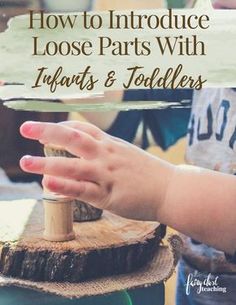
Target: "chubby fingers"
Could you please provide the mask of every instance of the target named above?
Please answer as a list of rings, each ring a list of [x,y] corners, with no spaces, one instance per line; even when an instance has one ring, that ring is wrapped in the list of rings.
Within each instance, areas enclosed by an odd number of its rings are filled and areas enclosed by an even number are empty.
[[[61,124],[52,123],[32,122],[26,122],[20,127],[20,131],[23,136],[27,138],[37,140],[44,144],[49,144],[63,147],[65,149],[71,153],[75,155],[80,156],[84,158],[89,159],[96,157],[99,148],[98,141],[88,134],[80,130],[68,127]]]
[[[94,125],[91,124],[87,122],[73,121],[63,121],[65,122],[61,122],[58,124],[72,128],[77,129],[89,134],[90,135],[94,138],[98,140],[101,140],[104,135],[104,132],[100,129]]]
[[[97,184],[93,182],[85,181],[77,181],[64,179],[59,177],[49,176],[44,176],[42,183],[44,187],[52,192],[58,193],[67,196],[81,200],[92,204],[98,207],[103,208],[101,207],[102,199],[102,192],[101,187]]]
[[[42,157],[24,156],[20,161],[20,165],[23,170],[27,172],[38,174],[54,176],[69,179],[77,180],[98,181],[99,177],[99,171],[96,165],[91,163],[91,162],[84,159],[75,158],[57,157],[45,157],[47,158]]]

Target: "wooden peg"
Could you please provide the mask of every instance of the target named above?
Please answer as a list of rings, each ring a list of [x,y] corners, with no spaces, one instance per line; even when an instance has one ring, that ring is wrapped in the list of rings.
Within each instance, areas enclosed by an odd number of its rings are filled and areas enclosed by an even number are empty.
[[[51,193],[46,193],[44,196],[44,220],[45,226],[44,235],[44,239],[55,242],[60,242],[72,240],[75,238],[75,234],[73,230],[73,199],[59,195]]]

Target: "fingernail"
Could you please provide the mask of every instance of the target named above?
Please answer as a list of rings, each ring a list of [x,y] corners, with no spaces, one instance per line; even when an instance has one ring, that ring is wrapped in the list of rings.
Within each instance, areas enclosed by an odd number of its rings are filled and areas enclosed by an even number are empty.
[[[20,130],[23,135],[31,135],[34,130],[35,132],[35,126],[36,128],[38,126],[38,122],[30,121],[23,123],[21,126]]]
[[[32,156],[28,155],[25,156],[24,155],[20,161],[20,164],[24,165],[22,166],[28,167],[32,165],[34,160],[34,158]]]

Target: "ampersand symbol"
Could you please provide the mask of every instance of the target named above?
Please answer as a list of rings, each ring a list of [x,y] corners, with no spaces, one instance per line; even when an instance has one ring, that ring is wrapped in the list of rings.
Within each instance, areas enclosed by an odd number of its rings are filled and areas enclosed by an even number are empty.
[[[116,80],[116,78],[114,78],[115,75],[115,71],[111,70],[113,71],[111,71],[108,73],[107,78],[104,85],[106,86],[104,87],[111,87],[114,83]]]

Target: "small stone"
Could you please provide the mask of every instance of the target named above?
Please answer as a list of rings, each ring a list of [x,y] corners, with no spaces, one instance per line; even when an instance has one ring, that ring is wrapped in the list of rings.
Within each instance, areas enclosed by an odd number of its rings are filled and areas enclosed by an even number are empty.
[[[46,145],[45,147],[44,145],[44,152],[45,156],[50,157],[63,157],[76,158],[76,156],[63,149],[59,147]]]
[[[96,220],[101,218],[103,211],[100,209],[94,207],[89,204],[83,202],[78,200],[75,200],[74,203],[73,211],[74,219],[75,222],[80,222]]]

